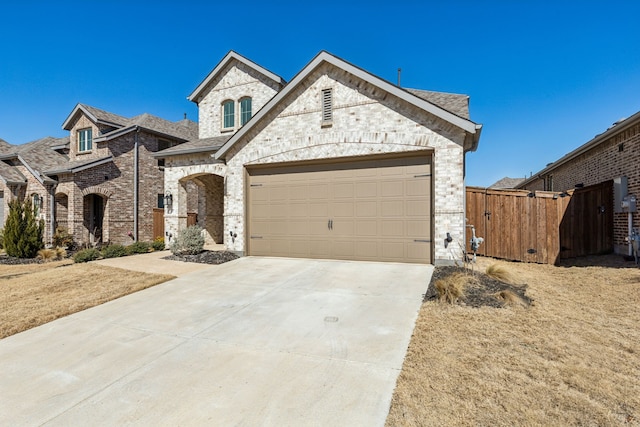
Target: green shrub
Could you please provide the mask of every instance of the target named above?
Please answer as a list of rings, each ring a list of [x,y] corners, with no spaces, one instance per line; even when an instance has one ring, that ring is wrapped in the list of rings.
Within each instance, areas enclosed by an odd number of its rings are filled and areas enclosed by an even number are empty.
[[[156,237],[152,243],[151,245],[154,251],[160,251],[165,249],[165,242],[163,237]]]
[[[204,238],[202,235],[202,228],[196,225],[185,228],[179,231],[175,241],[170,245],[171,252],[175,255],[195,255],[203,251],[204,245]]]
[[[37,219],[30,200],[28,199],[22,204],[17,198],[9,202],[9,213],[6,220],[4,232],[4,247],[7,255],[20,258],[34,258],[39,250],[44,247],[43,239],[44,221]]]
[[[127,254],[131,255],[132,254],[138,254],[147,253],[150,251],[150,247],[151,247],[149,243],[140,241],[137,241],[126,247]]]
[[[68,231],[65,227],[57,227],[53,236],[52,243],[54,247],[57,247],[73,249],[75,245],[74,240],[73,242],[73,237]]]
[[[117,244],[113,244],[103,248],[101,252],[103,258],[109,258],[122,257],[127,255],[127,249],[123,245]]]
[[[100,251],[94,248],[90,248],[88,249],[80,250],[75,254],[73,258],[75,263],[82,263],[91,261],[96,260],[100,258]]]

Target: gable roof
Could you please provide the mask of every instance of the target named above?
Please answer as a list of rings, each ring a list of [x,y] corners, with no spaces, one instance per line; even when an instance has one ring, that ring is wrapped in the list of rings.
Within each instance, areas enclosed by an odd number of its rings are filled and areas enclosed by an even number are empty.
[[[616,122],[604,132],[595,136],[594,138],[549,165],[531,176],[519,184],[519,187],[522,187],[540,178],[540,177],[549,173],[560,166],[570,161],[602,143],[606,141],[615,134],[625,131],[630,127],[640,122],[640,111],[627,118]]]
[[[138,129],[142,129],[148,132],[163,136],[186,141],[197,138],[198,132],[198,126],[195,122],[184,119],[177,122],[172,122],[147,113],[143,113],[130,119],[126,119],[122,127],[94,138],[94,142],[104,142]]]
[[[242,127],[237,131],[221,149],[216,152],[215,156],[218,160],[223,157],[235,143],[251,130],[253,126],[299,85],[317,68],[323,64],[328,63],[349,73],[393,95],[458,127],[467,133],[468,138],[465,138],[465,151],[476,151],[482,126],[473,122],[468,119],[455,114],[409,91],[395,85],[372,74],[325,51],[321,51],[279,92]]]
[[[122,127],[127,120],[125,117],[114,114],[100,109],[83,104],[78,103],[64,122],[62,128],[69,131],[72,127],[72,123],[77,115],[83,113],[96,124],[102,124],[114,127]]]
[[[521,183],[526,179],[524,178],[514,178],[504,177],[487,188],[496,189],[515,189]]]
[[[153,157],[158,158],[164,158],[178,155],[214,152],[221,148],[228,140],[232,135],[224,135],[220,136],[193,140],[187,142],[152,154]]]
[[[66,156],[55,151],[52,147],[59,145],[69,138],[60,138],[46,137],[17,146],[13,146],[13,150],[7,153],[0,155],[0,160],[16,160],[22,164],[40,183],[51,182],[55,181],[46,174],[45,170],[67,164],[68,160]],[[0,174],[6,182],[17,183],[21,183],[20,177],[25,178],[17,169],[2,162],[8,169],[4,167],[0,170]]]
[[[198,103],[200,95],[203,93],[208,86],[220,73],[229,63],[235,60],[244,64],[270,79],[282,87],[286,84],[286,81],[281,77],[248,59],[237,53],[231,50],[223,58],[187,98],[190,101]]]
[[[448,111],[468,120],[469,118],[469,97],[468,95],[431,91],[405,88],[405,90]]]
[[[16,168],[0,160],[0,180],[6,184],[12,185],[24,185],[27,181],[23,174]],[[4,156],[1,156],[1,159],[4,159]]]

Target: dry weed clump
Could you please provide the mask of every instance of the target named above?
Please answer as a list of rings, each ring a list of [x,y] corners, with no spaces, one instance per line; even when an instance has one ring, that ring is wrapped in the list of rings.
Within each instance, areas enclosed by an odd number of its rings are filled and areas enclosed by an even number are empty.
[[[527,307],[528,305],[521,297],[514,292],[510,290],[503,290],[494,294],[495,298],[503,302],[507,306],[518,306]]]
[[[490,277],[508,284],[516,284],[515,278],[512,272],[507,268],[503,265],[499,264],[490,264],[486,269],[485,274]]]
[[[470,282],[473,281],[473,276],[463,273],[454,273],[442,279],[437,280],[434,284],[438,296],[438,300],[451,304],[456,303],[460,298],[464,296],[465,289]]]
[[[57,248],[47,248],[39,250],[37,253],[36,259],[42,260],[46,262],[61,260],[66,258],[67,253],[65,248],[55,247]]]

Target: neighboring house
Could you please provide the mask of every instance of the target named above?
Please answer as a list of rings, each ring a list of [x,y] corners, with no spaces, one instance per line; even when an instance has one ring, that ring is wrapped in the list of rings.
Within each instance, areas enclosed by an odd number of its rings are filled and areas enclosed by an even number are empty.
[[[504,177],[487,188],[494,189],[515,189],[521,183],[526,179],[524,178],[514,178]]]
[[[446,247],[447,235],[462,242],[465,238],[464,189],[465,152],[477,149],[482,126],[469,120],[468,96],[400,88],[323,50],[287,84],[282,78],[234,52],[228,53],[188,98],[199,106],[199,138],[155,155],[166,160],[165,187],[173,202],[165,208],[165,231],[170,239],[187,224],[187,212],[197,208],[198,222],[205,228],[207,241],[224,243],[229,250],[248,255],[257,255],[430,263],[447,263],[457,256]],[[189,183],[196,183],[197,197],[190,195]]]
[[[8,193],[20,199],[31,197],[46,225],[45,239],[49,244],[57,226],[66,227],[79,244],[115,243],[127,244],[134,240],[150,241],[154,238],[153,221],[153,208],[163,208],[164,196],[164,166],[162,160],[155,159],[151,154],[197,137],[197,124],[187,119],[173,123],[148,114],[127,118],[79,103],[64,122],[63,128],[70,132],[69,137],[60,139],[46,138],[23,145],[11,146],[0,145],[0,179],[4,185],[3,197]],[[9,198],[4,197],[2,205],[6,209]]]
[[[619,182],[627,181],[627,189],[617,189],[617,196],[632,195],[640,198],[640,169],[638,165],[640,161],[640,111],[629,118],[617,122],[604,132],[533,175],[519,184],[517,188],[532,190],[565,191],[576,188],[586,187],[612,180]],[[614,200],[613,233],[614,251],[618,253],[628,253],[628,244],[625,240],[629,235],[628,213],[621,209],[620,200]],[[632,214],[632,225],[636,228],[640,227],[640,220],[637,214]]]

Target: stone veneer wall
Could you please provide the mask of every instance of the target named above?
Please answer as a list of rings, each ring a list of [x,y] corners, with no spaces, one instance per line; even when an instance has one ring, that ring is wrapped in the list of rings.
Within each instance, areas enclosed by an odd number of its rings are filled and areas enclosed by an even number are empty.
[[[248,96],[252,98],[252,113],[254,114],[268,102],[276,93],[279,89],[279,85],[275,82],[242,63],[237,61],[232,61],[220,74],[219,78],[210,82],[210,89],[202,99],[198,101],[199,127],[199,138],[207,138],[232,133],[240,127],[240,114],[238,101],[242,98]],[[235,100],[235,115],[236,125],[234,129],[222,131],[222,120],[221,113],[224,100]]]
[[[240,141],[226,154],[227,164],[225,208],[225,230],[233,230],[239,237],[233,242],[227,241],[228,249],[240,252],[245,252],[245,221],[244,166],[278,162],[358,156],[385,153],[398,153],[421,150],[433,152],[434,212],[434,256],[437,263],[452,260],[452,254],[443,247],[447,231],[456,239],[463,240],[465,231],[464,206],[463,148],[464,132],[451,124],[398,99],[344,71],[325,64],[313,73],[290,94]],[[333,88],[333,121],[330,127],[322,124],[321,91],[326,88]]]
[[[523,188],[530,190],[544,190],[544,180],[551,174],[554,191],[563,191],[575,188],[576,184],[583,184],[585,187],[623,176],[628,177],[628,193],[634,195],[640,200],[640,169],[639,165],[640,157],[640,123],[635,123],[570,161],[559,166],[543,177],[535,180]],[[617,253],[627,253],[628,249],[625,239],[628,235],[628,213],[614,213],[614,248]],[[633,215],[633,228],[640,228],[640,212]]]
[[[223,216],[224,209],[226,165],[213,159],[210,152],[206,153],[174,156],[166,159],[165,180],[165,189],[173,195],[173,205],[165,208],[165,227],[166,243],[169,244],[177,235],[180,230],[186,227],[188,208],[195,204],[198,208],[198,215],[199,225],[205,229],[205,238],[207,243],[225,243],[230,240]],[[197,202],[187,200],[193,193],[192,184],[195,180],[204,193]]]

